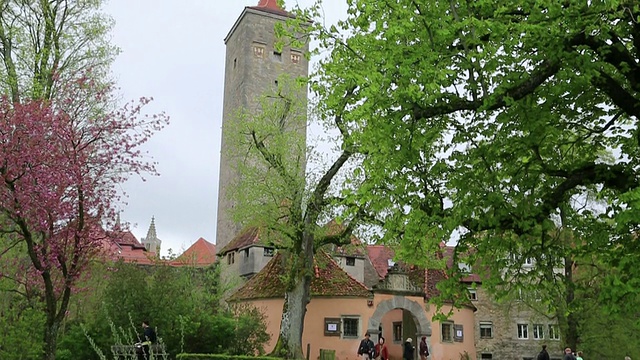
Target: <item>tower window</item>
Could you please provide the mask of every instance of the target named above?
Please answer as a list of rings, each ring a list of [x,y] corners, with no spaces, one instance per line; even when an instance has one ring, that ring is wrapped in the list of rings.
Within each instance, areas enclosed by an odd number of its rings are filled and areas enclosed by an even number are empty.
[[[234,59],[233,64],[233,68],[235,69],[237,65],[237,59],[238,58]]]
[[[254,44],[253,47],[253,52],[255,57],[262,58],[264,57],[264,49],[265,51],[264,45],[258,44]]]
[[[293,64],[297,64],[300,62],[301,58],[301,54],[297,52],[292,51],[290,57],[291,57],[291,61]]]
[[[277,51],[273,51],[273,59],[277,61],[282,61],[282,53]]]

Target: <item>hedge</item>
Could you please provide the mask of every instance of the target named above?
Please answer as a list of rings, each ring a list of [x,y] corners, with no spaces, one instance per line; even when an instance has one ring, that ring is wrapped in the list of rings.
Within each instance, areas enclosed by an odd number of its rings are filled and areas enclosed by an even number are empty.
[[[281,358],[265,356],[253,356],[239,355],[217,354],[193,354],[183,353],[176,356],[176,360],[282,360]]]

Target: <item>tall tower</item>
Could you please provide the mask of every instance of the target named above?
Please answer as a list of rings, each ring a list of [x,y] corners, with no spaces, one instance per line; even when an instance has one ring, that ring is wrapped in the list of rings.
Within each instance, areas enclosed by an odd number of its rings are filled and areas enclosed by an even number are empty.
[[[255,112],[259,110],[261,96],[277,87],[278,78],[285,74],[294,78],[308,76],[308,62],[304,56],[308,49],[308,43],[302,48],[292,48],[286,45],[280,52],[275,47],[276,38],[274,28],[277,23],[285,21],[293,16],[277,5],[276,0],[260,0],[257,6],[246,6],[225,39],[226,51],[223,113],[222,151],[221,155],[218,200],[216,245],[217,249],[223,249],[241,230],[242,225],[233,221],[231,212],[235,205],[235,201],[229,197],[230,186],[235,183],[240,175],[235,171],[233,160],[225,150],[229,143],[229,131],[233,131],[233,124],[239,122],[238,115],[241,110]],[[306,138],[306,126],[300,126],[299,130]],[[304,99],[306,108],[306,90],[298,97]]]
[[[157,256],[161,255],[160,254],[162,240],[158,239],[156,230],[155,221],[154,217],[152,217],[150,225],[146,237],[142,238],[141,242],[149,252],[153,253]]]

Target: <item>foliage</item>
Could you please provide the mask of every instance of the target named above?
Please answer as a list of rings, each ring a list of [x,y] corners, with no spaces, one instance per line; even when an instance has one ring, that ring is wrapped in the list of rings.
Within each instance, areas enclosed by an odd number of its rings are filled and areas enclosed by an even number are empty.
[[[43,1],[2,0],[0,4],[0,46],[3,50],[0,54],[0,93],[9,95],[13,103],[31,99],[53,99],[59,97],[60,93],[68,84],[89,71],[94,75],[94,80],[102,82],[107,79],[109,68],[119,50],[109,43],[109,34],[114,20],[100,12],[103,0],[67,1],[63,0]]]
[[[187,353],[177,354],[176,359],[181,360],[251,360],[277,360],[282,359],[277,357],[261,356],[250,356],[218,354],[203,354],[197,353],[189,354]]]
[[[600,293],[600,305],[611,311],[620,311],[620,300],[638,291],[638,232],[639,113],[640,8],[636,2],[526,1],[445,2],[430,0],[369,1],[350,0],[347,19],[331,29],[322,29],[323,21],[313,21],[313,32],[329,55],[322,63],[315,83],[323,104],[340,110],[346,127],[353,130],[352,139],[366,156],[359,171],[364,184],[346,195],[355,203],[366,204],[373,221],[383,228],[382,242],[397,247],[397,254],[407,261],[422,264],[440,251],[440,243],[456,240],[454,263],[466,263],[484,275],[485,285],[495,291],[524,289],[540,291],[548,311],[568,320],[564,339],[573,347],[577,339],[575,314],[572,303],[578,284],[571,281],[577,261],[601,269],[607,291]],[[456,265],[450,269],[448,288],[456,287],[464,273]],[[304,14],[315,20],[321,7],[316,6]],[[523,266],[531,258],[534,266]]]
[[[87,340],[91,339],[96,348],[105,354],[110,354],[111,345],[130,345],[139,341],[137,337],[141,331],[140,324],[145,319],[149,320],[164,344],[168,353],[198,352],[238,354],[255,354],[264,352],[263,346],[268,340],[264,318],[260,311],[249,307],[232,310],[221,307],[217,290],[219,273],[216,265],[208,268],[173,267],[159,263],[152,266],[142,266],[120,262],[114,263],[102,290],[94,289],[100,296],[101,304],[98,310],[85,309],[85,313],[79,313],[77,318],[67,324],[61,336],[59,354],[63,360],[67,354],[82,354],[83,359],[100,359]]]
[[[320,220],[340,207],[339,202],[332,195],[331,187],[338,173],[355,153],[347,139],[347,131],[338,140],[341,154],[327,164],[321,164],[317,179],[306,175],[305,167],[309,159],[306,147],[307,103],[305,98],[307,85],[305,79],[292,79],[284,75],[279,78],[277,88],[264,94],[256,111],[245,109],[232,121],[227,121],[224,126],[226,155],[231,159],[238,175],[231,187],[231,196],[237,205],[233,209],[234,219],[243,225],[259,229],[260,240],[278,249],[284,256],[280,257],[285,273],[281,274],[286,292],[279,335],[273,353],[286,358],[302,358],[302,335],[307,302],[310,295],[310,287],[315,250],[322,245],[349,243],[350,236],[357,222],[355,217],[345,213],[343,219],[349,225],[335,227],[332,232],[319,226]],[[319,118],[340,128],[342,123],[338,113],[325,114],[319,108],[315,113]]]

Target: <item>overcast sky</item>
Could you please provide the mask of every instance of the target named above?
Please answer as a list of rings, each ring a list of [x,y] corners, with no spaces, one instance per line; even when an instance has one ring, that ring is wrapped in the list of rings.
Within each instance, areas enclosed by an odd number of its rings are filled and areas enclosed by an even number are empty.
[[[148,96],[154,97],[154,102],[147,108],[152,112],[165,111],[171,118],[171,124],[151,139],[146,148],[158,165],[160,177],[147,177],[145,183],[135,178],[124,186],[129,197],[121,215],[122,220],[130,223],[132,232],[139,239],[146,235],[152,217],[154,217],[158,236],[162,241],[162,254],[166,255],[169,248],[175,253],[180,253],[201,237],[215,243],[218,179],[222,114],[225,48],[223,40],[244,7],[257,5],[258,0],[109,0],[104,10],[115,20],[112,42],[122,50],[112,69],[124,100]],[[327,23],[332,23],[346,16],[346,0],[323,0]],[[287,8],[297,3],[301,6],[310,6],[314,0],[287,0]]]

